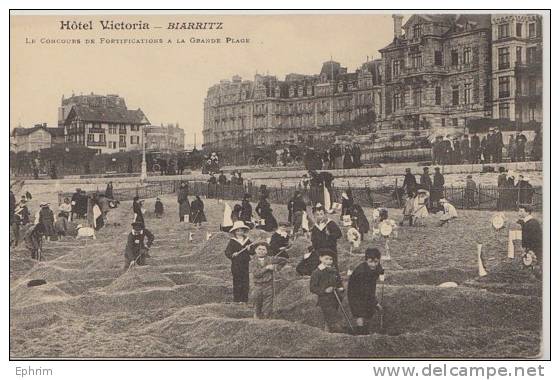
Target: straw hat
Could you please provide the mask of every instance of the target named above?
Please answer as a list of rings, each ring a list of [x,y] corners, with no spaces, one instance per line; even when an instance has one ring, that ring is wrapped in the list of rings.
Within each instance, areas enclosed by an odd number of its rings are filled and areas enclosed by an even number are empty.
[[[246,224],[242,221],[235,221],[232,227],[229,232],[231,233],[239,229],[244,229],[249,230],[249,227],[245,225]]]

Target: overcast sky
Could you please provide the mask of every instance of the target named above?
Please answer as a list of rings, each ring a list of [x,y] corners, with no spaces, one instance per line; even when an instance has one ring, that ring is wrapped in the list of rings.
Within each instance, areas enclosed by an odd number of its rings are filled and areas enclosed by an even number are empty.
[[[253,79],[255,73],[268,73],[283,79],[287,73],[318,74],[323,63],[332,57],[353,72],[368,57],[381,58],[378,50],[392,41],[393,27],[391,15],[363,15],[293,15],[239,16],[209,15],[59,16],[11,16],[11,108],[10,129],[20,125],[27,127],[42,121],[56,127],[57,110],[63,94],[67,97],[74,93],[118,94],[124,97],[129,108],[141,108],[153,124],[178,122],[186,133],[186,143],[190,145],[196,132],[198,145],[202,140],[203,102],[208,88],[222,79],[228,79],[237,74],[244,79]],[[150,23],[151,30],[129,31],[102,30],[99,20],[107,20]],[[168,22],[223,22],[223,30],[167,30]],[[162,38],[165,44],[99,44],[99,38]],[[187,41],[191,38],[250,38],[249,44],[193,44]],[[93,21],[93,30],[83,31],[60,30],[60,20]],[[40,38],[81,39],[82,44],[40,44]],[[96,45],[85,45],[86,38],[96,38]],[[26,38],[37,40],[34,44],[26,43]],[[182,38],[188,43],[177,43]],[[169,37],[173,43],[167,44]]]

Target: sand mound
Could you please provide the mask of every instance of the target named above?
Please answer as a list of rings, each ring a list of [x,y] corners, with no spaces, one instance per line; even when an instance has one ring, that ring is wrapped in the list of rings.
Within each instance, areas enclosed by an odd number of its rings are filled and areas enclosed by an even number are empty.
[[[17,305],[17,307],[24,307],[38,304],[55,302],[68,300],[70,296],[59,288],[55,283],[49,283],[39,286],[28,287],[25,282],[22,282],[10,290],[10,301],[12,305]]]
[[[63,268],[51,263],[47,262],[36,262],[35,266],[18,280],[18,284],[21,281],[26,283],[28,281],[34,279],[42,279],[48,282],[54,282],[67,280],[77,275],[78,271],[74,269]]]
[[[230,239],[230,234],[223,232],[214,232],[209,240],[205,241],[197,252],[190,256],[190,261],[202,264],[213,265],[217,265],[227,263],[230,261],[224,256],[225,249]]]
[[[508,262],[502,262],[489,268],[488,270],[488,275],[483,277],[478,278],[477,282],[486,283],[535,283],[539,281],[531,274],[529,269],[525,268],[520,259],[516,259]]]
[[[136,267],[129,269],[116,279],[109,285],[103,289],[107,292],[132,292],[144,289],[149,289],[165,287],[172,287],[176,284],[164,275],[160,273],[154,268],[150,266],[136,266]]]
[[[89,254],[85,256],[86,262],[85,271],[88,272],[98,270],[119,269],[123,267],[124,259],[124,255],[123,250],[117,250],[113,247],[106,250],[98,250]]]

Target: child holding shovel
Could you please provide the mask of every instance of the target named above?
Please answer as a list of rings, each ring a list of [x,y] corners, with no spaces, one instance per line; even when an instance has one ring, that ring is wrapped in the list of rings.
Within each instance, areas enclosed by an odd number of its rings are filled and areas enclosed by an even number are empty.
[[[365,252],[365,261],[358,265],[349,278],[348,287],[348,300],[351,312],[357,318],[355,331],[357,335],[365,335],[369,334],[368,322],[377,310],[382,312],[382,307],[376,297],[376,286],[378,278],[385,273],[380,263],[381,254],[379,250],[375,248],[367,248]]]
[[[127,269],[135,265],[145,265],[145,259],[148,255],[148,251],[154,240],[154,236],[149,230],[144,228],[144,223],[136,221],[132,223],[133,230],[129,233],[125,250],[125,263],[124,268]]]
[[[319,250],[319,255],[320,263],[311,275],[310,284],[310,291],[318,296],[318,305],[321,309],[326,327],[329,332],[341,332],[342,330],[339,324],[338,310],[339,306],[339,298],[344,290],[340,277],[337,270],[333,265],[334,261],[335,253],[327,249]]]
[[[270,246],[265,242],[259,242],[254,245],[254,249],[256,257],[252,264],[252,271],[254,288],[252,294],[253,302],[255,310],[254,318],[261,319],[267,319],[271,317],[273,312],[274,292],[274,272],[277,268],[277,266],[285,264],[286,259],[278,256],[273,257],[267,256]]]
[[[232,236],[225,250],[225,256],[231,260],[231,268],[233,279],[233,302],[244,303],[248,303],[249,287],[249,263],[254,252],[251,250],[252,244],[247,236],[249,229],[243,221],[235,221],[229,232]]]

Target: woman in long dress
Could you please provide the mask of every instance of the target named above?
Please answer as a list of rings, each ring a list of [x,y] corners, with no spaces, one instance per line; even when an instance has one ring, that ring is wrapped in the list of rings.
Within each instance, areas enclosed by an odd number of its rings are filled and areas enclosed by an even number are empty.
[[[186,183],[182,182],[178,193],[178,197],[177,201],[179,205],[179,216],[180,222],[184,222],[185,221],[185,217],[186,215],[190,215],[190,203],[188,197],[188,189],[186,185]]]
[[[191,217],[191,223],[195,224],[200,226],[202,223],[207,221],[204,211],[204,204],[200,197],[197,194],[192,202],[190,207]]]

